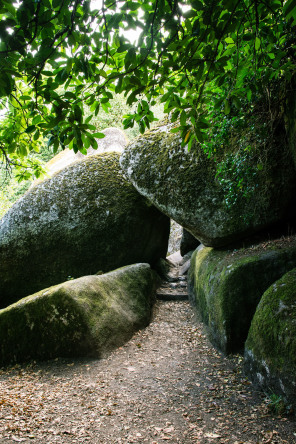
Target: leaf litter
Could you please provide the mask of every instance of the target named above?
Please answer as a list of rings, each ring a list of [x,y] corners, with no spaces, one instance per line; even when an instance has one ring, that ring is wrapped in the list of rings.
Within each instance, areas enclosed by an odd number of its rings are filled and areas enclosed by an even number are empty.
[[[292,417],[273,416],[268,410],[265,395],[255,389],[243,375],[241,357],[235,356],[226,359],[209,343],[202,326],[196,319],[188,301],[156,301],[152,323],[145,329],[140,331],[125,345],[102,359],[62,359],[14,366],[0,371],[0,443],[76,443],[119,444],[140,443],[159,444],[169,442],[173,444],[205,444],[209,443],[230,444],[296,444],[296,422]]]

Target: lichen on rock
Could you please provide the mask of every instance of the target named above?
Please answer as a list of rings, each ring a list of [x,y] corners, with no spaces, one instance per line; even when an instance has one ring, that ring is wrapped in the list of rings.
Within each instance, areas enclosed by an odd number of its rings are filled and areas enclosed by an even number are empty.
[[[157,281],[157,277],[148,264],[133,264],[100,276],[95,275],[83,277],[54,286],[22,299],[6,308],[0,311],[0,366],[15,362],[21,362],[33,359],[48,359],[58,357],[68,357],[87,356],[100,357],[115,347],[120,346],[131,337],[135,331],[148,325],[151,315]]]
[[[260,149],[258,148],[252,159],[254,169],[260,164],[261,171],[253,178],[252,189],[255,190],[247,199],[242,196],[231,206],[225,205],[225,192],[221,184],[216,178],[217,168],[216,161],[213,156],[208,156],[199,144],[193,144],[189,152],[187,147],[181,147],[181,139],[179,134],[170,132],[171,125],[163,125],[145,133],[130,143],[121,156],[121,165],[131,181],[140,193],[146,197],[158,208],[186,229],[206,246],[220,247],[224,246],[284,219],[294,209],[295,182],[295,171],[293,167],[291,154],[284,144],[279,151],[277,140],[269,147],[266,153],[266,161],[263,165],[259,161]]]
[[[264,294],[258,306],[251,325],[245,347],[245,357],[244,366],[246,374],[250,377],[250,379],[268,392],[276,394],[283,397],[288,404],[292,404],[295,410],[296,406],[296,290],[296,267],[270,286]]]
[[[161,213],[135,190],[133,186],[124,177],[119,165],[119,153],[109,153],[88,157],[75,163],[34,187],[15,204],[0,221],[0,307],[3,307],[25,296],[47,287],[63,282],[70,276],[75,278],[95,273],[100,270],[106,272],[128,264],[143,262],[152,264],[160,258],[166,256],[169,233],[169,219]]]
[[[295,241],[284,246],[271,241],[268,247],[261,247],[254,250],[250,248],[242,248],[235,250],[217,250],[208,247],[197,249],[192,258],[188,277],[189,299],[208,327],[209,336],[212,342],[222,351],[227,354],[243,350],[253,316],[257,306],[265,290],[285,273],[296,266],[296,248]]]

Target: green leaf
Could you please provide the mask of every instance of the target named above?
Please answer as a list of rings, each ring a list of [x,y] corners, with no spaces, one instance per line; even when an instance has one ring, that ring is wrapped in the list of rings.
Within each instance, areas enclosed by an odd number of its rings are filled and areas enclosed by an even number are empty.
[[[296,0],[287,0],[284,6],[284,13],[285,15],[288,19],[293,17],[295,21],[296,15]]]
[[[95,139],[91,139],[91,144],[92,148],[97,149],[98,148],[98,144],[96,140]]]
[[[210,123],[205,121],[199,120],[198,122],[197,120],[195,127],[196,125],[196,128],[204,129],[208,129],[210,127]]]
[[[27,134],[28,132],[28,134],[33,132],[34,130],[35,132],[36,127],[35,125],[31,125],[27,127],[25,131]]]
[[[55,139],[54,142],[53,150],[54,154],[56,153],[59,147],[59,143],[58,139]]]
[[[41,116],[39,115],[38,115],[34,117],[32,121],[32,124],[35,125],[41,122],[42,120]]]
[[[134,47],[133,47],[129,49],[125,57],[124,62],[126,70],[128,70],[130,67],[135,61],[136,56],[136,52]]]
[[[200,143],[204,142],[205,138],[204,134],[199,130],[197,128],[196,131],[195,131],[197,139]]]
[[[198,11],[202,10],[203,8],[203,3],[199,0],[192,0],[191,2],[192,8]]]
[[[225,38],[225,42],[228,44],[233,45],[235,44],[234,40],[230,37],[226,37],[228,38]]]
[[[258,51],[261,45],[261,41],[259,37],[256,37],[255,42],[255,50]]]
[[[182,126],[186,125],[187,117],[187,113],[183,110],[181,113],[180,118],[180,122],[181,126]]]
[[[85,124],[88,124],[91,120],[93,117],[92,115],[91,115],[87,117],[85,121]]]
[[[37,130],[34,135],[33,139],[36,141],[39,139],[40,135],[40,131],[38,130]]]
[[[230,104],[228,100],[225,100],[224,103],[224,112],[227,116],[229,114],[231,109]]]
[[[82,119],[82,110],[78,105],[74,105],[74,117],[76,121],[80,122]]]
[[[91,140],[87,135],[83,134],[82,135],[82,139],[85,149],[88,150],[88,148],[89,148],[91,144]]]

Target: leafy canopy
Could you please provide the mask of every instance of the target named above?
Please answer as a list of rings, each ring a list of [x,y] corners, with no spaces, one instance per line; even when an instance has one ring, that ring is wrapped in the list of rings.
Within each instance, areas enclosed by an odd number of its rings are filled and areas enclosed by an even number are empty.
[[[7,112],[0,128],[0,149],[4,162],[17,164],[32,151],[38,151],[43,137],[55,152],[59,146],[72,148],[75,152],[97,147],[96,137],[102,137],[91,123],[92,116],[85,117],[83,104],[87,105],[96,116],[101,109],[108,111],[114,93],[124,93],[128,105],[134,105],[134,113],[125,116],[124,125],[128,128],[137,123],[142,133],[154,119],[151,107],[159,97],[176,126],[173,131],[180,131],[184,142],[191,146],[194,139],[204,142],[211,112],[222,109],[227,116],[232,107],[240,108],[243,101],[251,101],[262,88],[273,80],[292,77],[295,70],[295,38],[296,0],[138,0],[132,1],[104,0],[98,9],[88,0],[1,0],[0,5],[0,107]],[[127,37],[126,30],[138,30],[139,36],[135,45]],[[38,165],[34,170],[38,175]]]

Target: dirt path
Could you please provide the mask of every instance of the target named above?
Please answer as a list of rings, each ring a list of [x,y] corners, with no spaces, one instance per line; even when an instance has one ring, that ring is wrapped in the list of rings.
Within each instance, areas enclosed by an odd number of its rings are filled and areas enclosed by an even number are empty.
[[[184,444],[191,443],[229,443],[233,444],[250,443],[296,443],[296,425],[294,420],[268,415],[265,401],[242,376],[237,358],[226,360],[211,346],[202,332],[202,326],[196,323],[192,310],[187,301],[158,301],[155,307],[154,319],[148,328],[137,333],[131,341],[105,359],[80,361],[58,360],[26,366],[19,366],[0,372],[0,443],[24,442],[29,443],[88,443],[102,444],[125,443],[142,443],[159,444],[167,442]]]

